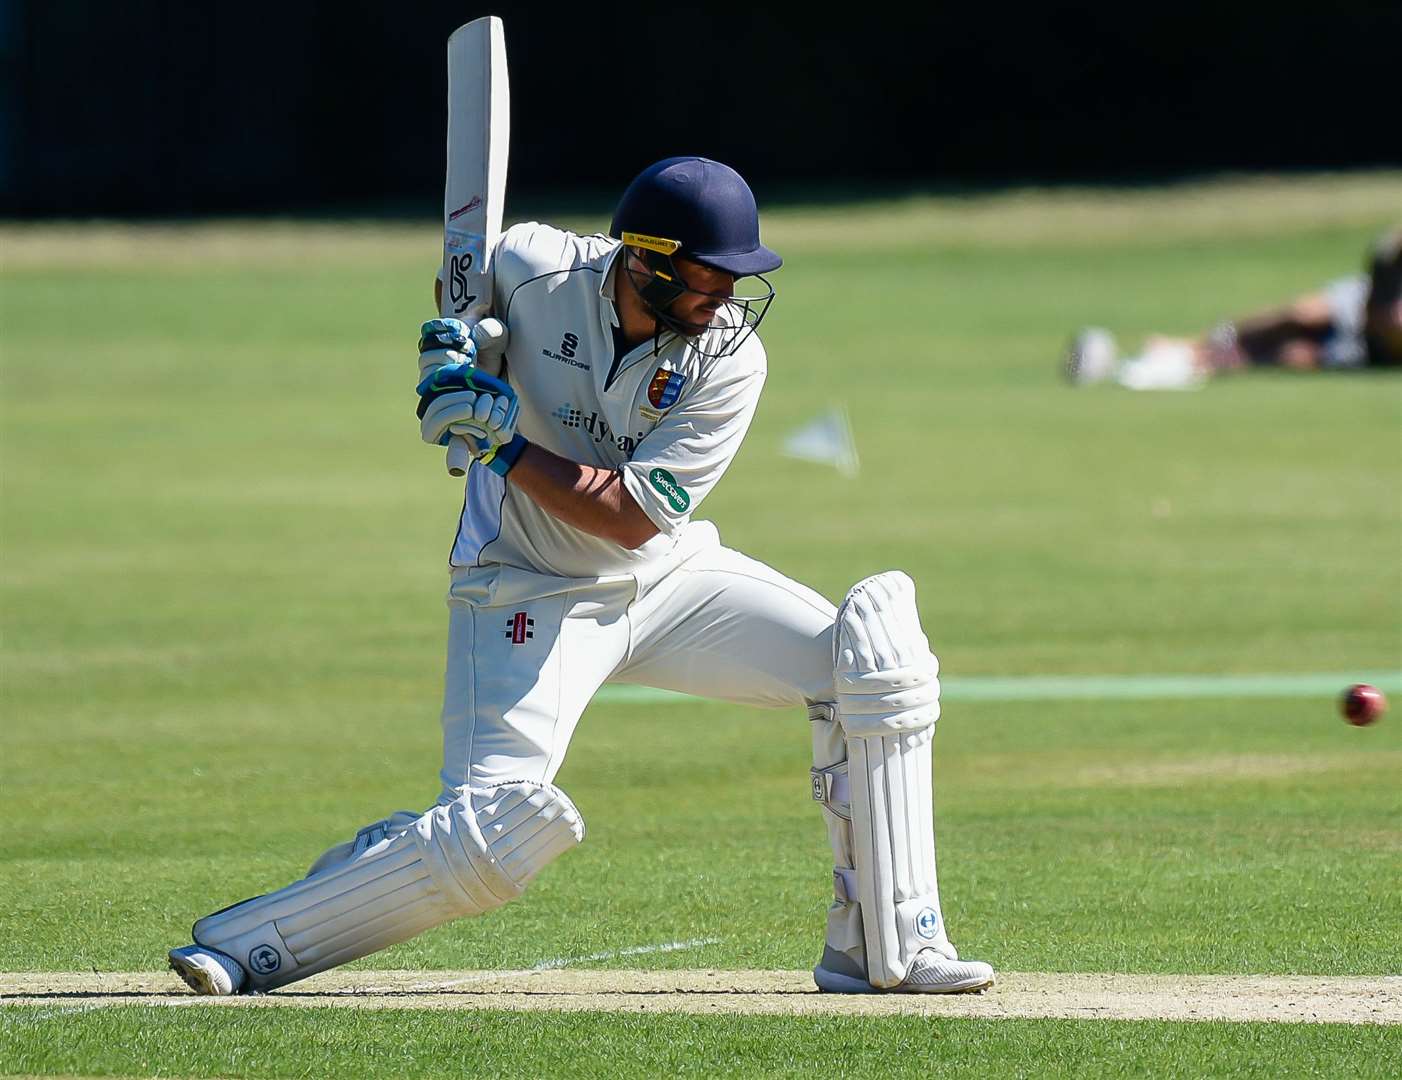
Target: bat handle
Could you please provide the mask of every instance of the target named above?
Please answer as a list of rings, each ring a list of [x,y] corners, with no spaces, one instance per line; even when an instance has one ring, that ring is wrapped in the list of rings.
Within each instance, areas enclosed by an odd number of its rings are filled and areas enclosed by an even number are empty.
[[[465,475],[471,462],[472,457],[469,445],[465,439],[459,436],[454,436],[448,445],[446,455],[446,465],[448,473],[455,477],[461,477]]]

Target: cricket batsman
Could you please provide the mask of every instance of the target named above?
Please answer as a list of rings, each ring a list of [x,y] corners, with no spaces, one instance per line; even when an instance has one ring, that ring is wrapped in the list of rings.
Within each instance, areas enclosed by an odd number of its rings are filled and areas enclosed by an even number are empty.
[[[749,428],[766,377],[766,354],[756,331],[775,294],[764,277],[783,261],[761,242],[755,196],[735,170],[703,157],[658,161],[635,178],[618,203],[609,236],[581,236],[532,222],[507,229],[494,251],[493,314],[507,327],[494,357],[455,319],[432,320],[421,329],[418,412],[422,438],[436,447],[466,437],[474,457],[452,554],[440,796],[426,813],[395,812],[321,855],[303,880],[205,916],[193,925],[194,944],[170,951],[171,966],[197,993],[223,995],[273,990],[392,945],[455,918],[483,914],[520,896],[536,874],[584,839],[584,822],[568,795],[554,784],[577,721],[596,690],[607,681],[640,684],[750,705],[807,708],[813,747],[812,796],[822,807],[835,864],[824,951],[813,978],[824,991],[952,993],[980,990],[994,982],[989,964],[959,959],[941,915],[933,825],[932,738],[938,714],[938,665],[919,622],[913,582],[896,570],[858,581],[839,605],[721,543],[715,526],[694,516],[733,460]]]

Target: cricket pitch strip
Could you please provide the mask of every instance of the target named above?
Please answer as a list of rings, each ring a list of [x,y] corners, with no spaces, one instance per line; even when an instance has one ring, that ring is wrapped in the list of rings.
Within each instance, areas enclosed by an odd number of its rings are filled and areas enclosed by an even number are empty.
[[[1005,973],[992,990],[969,995],[835,995],[818,993],[807,971],[633,970],[553,970],[515,971],[338,971],[325,973],[270,995],[211,998],[193,996],[170,972],[110,973],[0,973],[0,1005],[46,1006],[60,1013],[128,1005],[251,1007],[334,1007],[780,1015],[910,1015],[980,1018],[1044,1018],[1373,1024],[1402,1025],[1402,976],[1355,977]]]

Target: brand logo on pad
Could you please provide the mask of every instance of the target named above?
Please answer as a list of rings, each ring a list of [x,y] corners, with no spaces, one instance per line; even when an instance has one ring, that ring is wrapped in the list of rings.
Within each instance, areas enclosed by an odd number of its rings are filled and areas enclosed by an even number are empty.
[[[648,400],[655,409],[662,410],[669,408],[676,402],[687,379],[686,375],[658,367],[649,385],[647,393]]]
[[[527,613],[523,611],[514,614],[507,622],[505,636],[511,639],[513,645],[523,644],[529,639],[533,639],[533,632],[534,620],[527,617]]]
[[[269,944],[260,944],[251,951],[248,958],[249,966],[256,974],[267,975],[274,973],[280,968],[281,962],[280,952]]]
[[[938,914],[931,908],[927,907],[919,912],[915,918],[915,929],[922,938],[932,940],[937,936],[940,926],[940,920]]]

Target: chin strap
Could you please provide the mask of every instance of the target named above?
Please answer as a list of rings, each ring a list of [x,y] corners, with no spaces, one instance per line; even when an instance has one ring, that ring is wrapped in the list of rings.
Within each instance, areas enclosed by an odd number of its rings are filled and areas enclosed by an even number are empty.
[[[660,340],[663,329],[680,336],[686,336],[687,326],[670,314],[670,308],[685,291],[670,257],[660,252],[642,249],[640,257],[648,271],[647,275],[632,268],[625,259],[624,267],[645,308],[658,326],[654,341],[654,353],[660,350]]]

